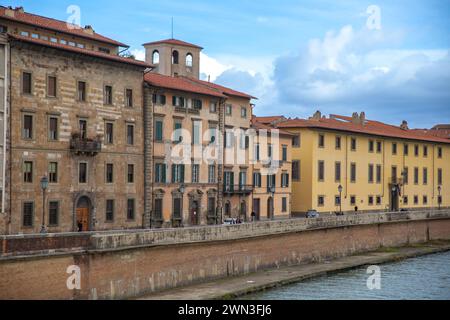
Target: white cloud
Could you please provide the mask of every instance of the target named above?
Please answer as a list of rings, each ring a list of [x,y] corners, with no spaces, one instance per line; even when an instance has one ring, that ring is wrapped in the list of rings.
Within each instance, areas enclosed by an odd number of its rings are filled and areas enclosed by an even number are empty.
[[[133,49],[132,51],[131,49],[131,54],[133,54],[137,60],[145,61],[145,50],[143,49]]]
[[[211,81],[215,81],[217,77],[225,71],[232,68],[233,66],[219,62],[219,61],[201,52],[200,57],[200,72],[204,78],[206,80],[209,76]]]

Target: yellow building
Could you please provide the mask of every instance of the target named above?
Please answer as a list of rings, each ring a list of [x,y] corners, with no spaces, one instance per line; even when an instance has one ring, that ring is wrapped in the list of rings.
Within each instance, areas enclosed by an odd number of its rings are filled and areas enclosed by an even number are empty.
[[[276,126],[295,135],[292,141],[292,209],[293,215],[301,215],[311,209],[326,213],[360,211],[397,211],[403,209],[422,209],[436,207],[450,207],[450,140],[438,137],[415,130],[410,130],[404,121],[401,126],[394,126],[375,121],[365,119],[365,113],[355,114],[351,117],[332,115],[327,119],[318,112],[310,119],[287,119],[278,117]]]

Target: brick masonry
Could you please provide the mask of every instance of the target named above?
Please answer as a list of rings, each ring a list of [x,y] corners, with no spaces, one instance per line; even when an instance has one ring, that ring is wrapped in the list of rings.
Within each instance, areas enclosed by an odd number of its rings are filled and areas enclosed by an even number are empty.
[[[317,220],[309,227],[299,220],[268,222],[246,226],[253,229],[259,236],[246,237],[246,229],[240,226],[232,227],[209,227],[192,229],[188,228],[178,231],[147,231],[151,233],[166,232],[165,237],[158,237],[146,243],[144,235],[139,233],[121,234],[106,233],[93,235],[89,250],[61,254],[14,257],[4,257],[0,259],[0,299],[116,299],[134,297],[142,294],[207,280],[248,273],[264,269],[306,263],[374,250],[382,246],[387,247],[418,243],[440,239],[450,239],[450,212],[430,212],[424,213],[411,213],[400,215],[391,214],[375,215],[366,214],[345,223],[342,217]],[[74,264],[80,266],[82,287],[80,291],[69,291],[66,287],[67,267]],[[173,243],[163,243],[160,239],[168,240],[167,236],[172,232]],[[179,239],[175,237],[175,232],[183,232]],[[195,242],[189,243],[189,232]],[[273,234],[262,234],[263,229]],[[107,241],[108,237],[117,241]],[[204,234],[200,240],[199,233]],[[3,237],[4,240],[12,237]]]

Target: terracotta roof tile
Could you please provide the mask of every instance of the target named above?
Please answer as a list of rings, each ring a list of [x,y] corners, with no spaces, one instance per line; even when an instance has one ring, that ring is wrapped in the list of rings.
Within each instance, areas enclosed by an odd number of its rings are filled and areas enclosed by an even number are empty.
[[[189,80],[197,83],[220,91],[224,94],[228,96],[233,96],[247,99],[251,100],[252,99],[257,99],[257,98],[248,94],[231,89],[214,83],[196,79],[192,78],[188,78]]]
[[[93,34],[88,33],[82,28],[77,28],[69,29],[66,22],[33,14],[25,12],[15,9],[9,9],[14,11],[14,16],[7,15],[6,12],[7,8],[3,6],[0,6],[0,18],[7,19],[13,21],[30,25],[37,27],[48,29],[72,35],[102,42],[122,47],[128,47],[126,44],[119,42],[94,32]]]
[[[256,116],[255,119],[257,121],[266,124],[270,124],[274,122],[284,120],[288,120],[283,116],[266,116],[260,117]]]
[[[98,51],[89,50],[62,44],[58,43],[54,43],[49,41],[16,35],[9,35],[9,38],[19,41],[26,42],[58,49],[87,55],[100,58],[118,62],[130,64],[142,67],[149,68],[153,66],[143,61],[122,57],[115,55],[105,53]]]
[[[202,47],[186,42],[180,40],[174,39],[165,39],[167,40],[163,40],[152,42],[146,43],[142,46],[150,45],[163,44],[171,44],[175,45],[191,47],[199,49],[203,49]]]
[[[189,92],[223,98],[227,98],[220,91],[196,84],[183,77],[172,77],[159,74],[155,73],[148,73],[144,76],[144,80],[149,84],[156,87],[166,88],[180,91]]]
[[[387,137],[434,142],[445,143],[450,143],[450,140],[434,136],[415,130],[404,130],[399,127],[372,120],[366,120],[364,125],[351,123],[351,117],[337,116],[332,116],[343,120],[326,118],[316,119],[318,120],[310,119],[289,119],[278,124],[277,127],[286,129],[291,128],[305,128],[328,129],[356,133]]]

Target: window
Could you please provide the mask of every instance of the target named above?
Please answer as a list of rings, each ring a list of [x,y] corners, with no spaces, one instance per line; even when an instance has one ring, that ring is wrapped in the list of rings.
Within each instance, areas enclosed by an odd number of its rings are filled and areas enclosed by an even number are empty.
[[[340,150],[341,148],[341,138],[340,136],[336,136],[335,141],[335,148],[336,150]]]
[[[163,163],[156,163],[155,166],[155,183],[166,183],[166,165]]]
[[[417,195],[415,195],[414,198],[414,205],[418,205],[419,201],[419,199]]]
[[[357,143],[356,138],[351,138],[351,149],[352,151],[356,151]]]
[[[182,199],[178,197],[175,197],[173,200],[173,218],[176,219],[181,219],[182,217]]]
[[[368,181],[369,183],[373,183],[374,181],[374,166],[373,164],[369,164],[368,169]]]
[[[179,52],[176,50],[175,49],[172,53],[172,64],[179,64]]]
[[[202,122],[200,121],[193,121],[193,128],[192,126],[193,131],[192,135],[193,139],[192,143],[195,145],[199,145],[201,142],[201,132]]]
[[[382,151],[382,145],[381,141],[378,141],[376,142],[377,146],[377,153],[381,153]]]
[[[133,107],[133,93],[132,89],[126,89],[125,92],[125,103],[126,107]]]
[[[33,116],[31,115],[24,115],[23,117],[23,121],[22,138],[25,139],[29,140],[33,139]]]
[[[59,202],[55,201],[50,201],[49,204],[49,225],[52,226],[57,226],[59,223]]]
[[[29,161],[25,161],[23,167],[23,178],[24,183],[32,183],[33,181],[33,162]]]
[[[292,146],[295,148],[300,148],[301,144],[301,138],[300,134],[295,135],[292,139]]]
[[[300,161],[298,160],[294,160],[292,163],[292,179],[296,181],[300,181],[301,177],[300,165]]]
[[[406,186],[409,182],[409,171],[408,167],[405,167],[403,171],[403,181]]]
[[[104,53],[109,54],[111,53],[110,49],[102,47],[99,47],[98,49],[99,51]]]
[[[210,105],[210,109],[209,109],[211,113],[217,113],[217,102],[211,102]]]
[[[209,131],[210,139],[210,143],[212,143],[216,142],[217,138],[217,133],[218,129],[216,124],[210,124]]]
[[[321,195],[319,195],[318,198],[318,207],[323,207],[325,204],[325,196]]]
[[[127,220],[134,220],[135,218],[135,199],[128,199],[127,202]]]
[[[155,123],[155,141],[162,142],[163,140],[163,121],[161,120],[156,120]]]
[[[57,38],[51,37],[50,40],[50,42],[55,43],[56,43],[58,42]]]
[[[166,103],[166,96],[161,94],[154,94],[152,98],[153,103],[159,105],[165,105]]]
[[[184,108],[185,106],[185,101],[184,97],[174,96],[172,98],[172,105],[176,107],[179,107]]]
[[[109,163],[110,164],[106,164],[106,183],[113,183],[114,174],[113,169],[113,164]]]
[[[58,163],[56,162],[50,162],[49,165],[48,172],[49,183],[57,183],[58,181]]]
[[[241,186],[242,187],[247,185],[247,172],[245,171],[241,171],[239,174],[239,186]]]
[[[6,26],[2,25],[0,25],[0,33],[5,33],[9,30],[8,29]]]
[[[208,168],[208,183],[216,183],[216,169],[215,165],[209,165]]]
[[[34,202],[25,202],[23,203],[22,214],[22,223],[23,227],[33,227],[34,213]]]
[[[428,156],[428,147],[427,146],[423,146],[423,156],[426,157]]]
[[[262,177],[260,172],[255,172],[253,175],[253,187],[257,188],[261,188],[262,184]]]
[[[350,179],[352,183],[355,183],[356,181],[356,163],[351,163],[351,175]]]
[[[442,158],[442,147],[438,147],[438,158]]]
[[[193,164],[192,167],[192,183],[199,183],[200,166],[201,165],[195,164]]]
[[[132,164],[128,164],[127,169],[127,182],[130,184],[134,183],[134,165]]]
[[[409,153],[409,148],[408,144],[404,144],[404,154],[406,157]]]
[[[260,159],[260,147],[259,143],[258,143],[254,145],[254,160],[259,161]]]
[[[374,142],[373,140],[369,140],[369,152],[374,152]]]
[[[381,165],[377,165],[376,168],[376,183],[379,184],[381,183],[382,175],[382,167]]]
[[[34,39],[39,39],[39,34],[33,33],[32,32],[31,37]]]
[[[182,120],[175,120],[174,123],[173,141],[174,142],[181,142],[182,140]]]
[[[70,41],[69,40],[68,45],[74,47],[76,46],[76,43],[72,41]]]
[[[185,166],[182,164],[173,164],[172,167],[172,183],[182,183],[184,182],[184,178]]]
[[[428,197],[424,195],[423,198],[423,205],[427,205],[428,203]]]
[[[106,213],[105,211],[106,221],[108,222],[112,222],[114,219],[114,200],[110,199],[108,200],[106,200]]]
[[[381,205],[382,202],[381,197],[382,196],[377,196],[376,199],[376,205],[379,205],[377,206]]]
[[[356,196],[352,195],[351,197],[350,195],[350,203],[352,206],[356,205]]]
[[[318,163],[318,180],[320,181],[324,181],[325,170],[325,166],[324,161],[321,161],[321,159]]]
[[[247,109],[245,107],[241,107],[241,118],[247,118]]]
[[[442,168],[438,168],[437,171],[437,183],[438,185],[442,185],[443,183],[443,173]]]
[[[369,206],[373,206],[374,204],[374,197],[373,196],[369,196],[368,199],[368,204]]]
[[[106,85],[104,88],[104,104],[107,105],[112,105],[112,86]]]
[[[288,147],[285,145],[283,145],[282,148],[282,161],[286,162],[288,159]]]
[[[288,198],[284,197],[282,199],[282,211],[283,213],[287,212],[287,199]]]
[[[324,148],[325,146],[325,138],[323,134],[319,134],[318,140],[318,144],[319,148]]]
[[[77,43],[77,47],[83,49],[85,48],[85,45],[83,44]]]
[[[83,102],[87,101],[86,100],[86,82],[80,81],[78,83],[78,101]]]
[[[225,191],[229,191],[233,189],[234,181],[234,173],[230,171],[226,171],[225,173],[224,171],[224,181]]]
[[[193,65],[193,58],[192,54],[188,53],[186,56],[186,66],[188,67],[192,67]]]
[[[403,199],[403,203],[404,205],[408,205],[408,196],[404,196]]]
[[[22,77],[22,93],[25,94],[32,94],[32,74],[28,72],[23,72]]]
[[[225,143],[225,148],[232,148],[234,143],[234,134],[232,130],[228,130],[227,128],[225,135],[225,140],[224,145]]]
[[[415,185],[419,184],[419,168],[415,167],[414,170],[414,184],[417,184]]]
[[[227,116],[231,116],[232,114],[232,106],[231,104],[227,104],[225,108],[226,114]]]
[[[341,180],[341,162],[335,162],[335,182],[340,182]]]
[[[164,218],[163,217],[163,199],[155,199],[154,204],[154,210],[155,218],[160,219]]]
[[[285,172],[286,173],[282,173],[281,178],[281,187],[284,188],[290,187],[289,186],[289,174]]]
[[[127,125],[127,144],[130,145],[134,145],[134,125]]]
[[[336,195],[335,198],[335,206],[340,206],[341,202],[341,199],[339,195]]]
[[[158,51],[156,50],[154,50],[152,56],[152,63],[155,64],[159,64],[160,60],[160,55]]]
[[[396,166],[392,166],[391,169],[392,184],[393,183],[397,183],[397,168]]]
[[[395,155],[397,154],[397,143],[392,143],[392,154]]]
[[[197,110],[201,110],[202,108],[202,100],[200,99],[192,99],[192,103],[193,109]]]
[[[48,139],[51,141],[57,141],[58,139],[58,118],[56,117],[49,117],[49,124],[48,128],[49,130],[48,135]]]
[[[87,183],[87,163],[83,162],[82,162],[80,163],[79,164],[79,183],[83,184]]]
[[[268,144],[267,148],[268,154],[268,158],[271,159],[273,154],[273,148],[272,144]]]
[[[47,96],[52,97],[56,97],[57,95],[57,78],[54,76],[48,76],[47,81]]]
[[[26,31],[21,31],[20,34],[21,36],[28,37],[29,35],[30,34]]]
[[[427,185],[428,181],[428,172],[427,168],[423,168],[423,184],[426,185]]]
[[[106,144],[113,144],[114,140],[114,136],[113,123],[107,122],[105,126],[105,140]]]
[[[419,155],[419,147],[420,146],[416,145],[414,147],[414,154],[417,158]]]
[[[87,139],[87,121],[85,120],[79,120],[79,124],[80,138],[83,140]]]

